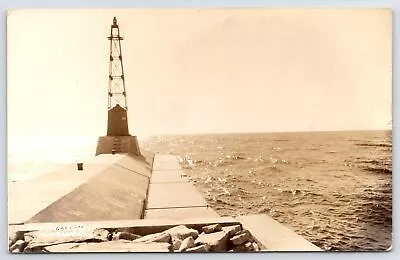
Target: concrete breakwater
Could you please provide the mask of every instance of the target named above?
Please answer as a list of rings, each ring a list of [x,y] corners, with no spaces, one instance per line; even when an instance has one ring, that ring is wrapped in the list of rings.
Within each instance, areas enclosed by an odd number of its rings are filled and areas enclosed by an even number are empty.
[[[142,217],[150,179],[154,154],[147,152],[143,152],[143,157],[123,154],[106,154],[97,156],[83,165],[84,169],[80,172],[75,165],[69,165],[56,171],[45,174],[35,179],[8,184],[9,194],[8,208],[9,224],[30,223],[84,221],[130,219],[137,219]]]
[[[193,229],[197,235],[180,239],[181,244],[185,242],[188,250],[213,251],[256,251],[256,249],[274,251],[320,251],[320,249],[284,226],[265,215],[242,216],[237,218],[222,218],[209,206],[193,185],[188,182],[175,157],[171,155],[162,155],[141,151],[143,156],[138,156],[123,154],[106,154],[97,156],[92,160],[84,164],[82,171],[78,171],[75,164],[26,182],[9,184],[9,242],[10,250],[16,252],[67,252],[74,247],[76,252],[123,251],[180,251],[168,229]],[[241,229],[227,235],[222,227],[239,226]],[[214,224],[217,228],[209,232],[216,235],[207,236],[205,230]],[[32,246],[31,241],[41,242],[40,246]],[[221,242],[223,247],[212,247]],[[37,239],[47,237],[44,242]],[[86,243],[77,245],[69,243]],[[96,244],[88,244],[94,240]],[[168,243],[163,245],[153,243]],[[148,240],[142,237],[153,238]],[[245,235],[237,232],[242,231]]]

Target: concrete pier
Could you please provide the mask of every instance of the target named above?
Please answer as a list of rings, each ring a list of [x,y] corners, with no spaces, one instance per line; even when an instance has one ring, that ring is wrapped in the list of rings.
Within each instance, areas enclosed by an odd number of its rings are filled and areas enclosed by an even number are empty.
[[[217,217],[219,216],[214,210],[210,208],[205,200],[192,184],[188,182],[186,178],[182,177],[183,173],[175,156],[169,155],[164,155],[156,154],[154,160],[153,171],[150,182],[149,194],[146,207],[145,216],[146,219],[186,219],[200,216],[205,217]]]
[[[269,251],[323,251],[288,228],[266,215],[259,215],[241,216],[236,218],[228,217],[220,217],[207,203],[198,191],[186,178],[175,156],[169,155],[153,154],[142,150],[143,156],[134,156],[126,154],[106,154],[97,156],[84,164],[83,171],[78,171],[76,165],[69,165],[59,170],[43,175],[36,179],[9,184],[9,232],[18,232],[23,233],[34,230],[53,230],[58,229],[69,230],[77,227],[85,229],[98,228],[119,229],[142,235],[160,232],[174,226],[183,225],[193,228],[197,228],[209,224],[233,225],[238,224],[250,231],[262,250]]]
[[[122,154],[106,154],[97,156],[83,164],[83,171],[78,171],[77,166],[72,164],[58,170],[43,175],[35,179],[9,184],[9,196],[8,206],[9,224],[36,222],[61,222],[130,219],[139,219],[143,217],[145,203],[151,174],[153,157],[153,153],[145,153],[145,157]]]
[[[267,251],[323,251],[320,248],[303,238],[287,227],[274,220],[270,217],[266,215],[249,215],[247,216],[241,216],[237,218],[244,228],[250,231],[260,244],[262,244]]]

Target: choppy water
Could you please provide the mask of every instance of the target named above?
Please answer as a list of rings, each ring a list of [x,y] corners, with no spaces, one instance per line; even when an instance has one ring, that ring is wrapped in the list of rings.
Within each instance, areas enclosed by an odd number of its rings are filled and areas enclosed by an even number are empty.
[[[385,131],[367,131],[361,132],[281,133],[262,134],[171,136],[151,138],[146,147],[154,151],[171,153],[180,156],[182,165],[193,182],[204,195],[212,207],[222,216],[233,216],[239,214],[268,214],[276,220],[289,226],[315,244],[327,250],[385,250],[392,244],[392,151],[391,132]]]

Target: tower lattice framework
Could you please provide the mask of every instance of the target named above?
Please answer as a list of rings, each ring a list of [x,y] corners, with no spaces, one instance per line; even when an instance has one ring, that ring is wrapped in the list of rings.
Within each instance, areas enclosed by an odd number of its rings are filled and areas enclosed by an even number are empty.
[[[107,135],[99,137],[95,155],[106,154],[128,154],[142,157],[136,136],[129,134],[127,106],[127,96],[126,91],[121,46],[121,40],[124,39],[120,36],[120,32],[116,17],[114,17],[111,27],[111,32],[108,38],[110,42],[109,71],[108,100],[108,112]]]
[[[121,46],[121,41],[124,38],[120,36],[120,32],[116,17],[113,18],[113,23],[111,26],[111,32],[108,38],[110,42],[109,73],[108,99],[108,108],[109,110],[118,105],[127,111],[127,98],[125,84],[125,79],[124,72],[122,55]]]

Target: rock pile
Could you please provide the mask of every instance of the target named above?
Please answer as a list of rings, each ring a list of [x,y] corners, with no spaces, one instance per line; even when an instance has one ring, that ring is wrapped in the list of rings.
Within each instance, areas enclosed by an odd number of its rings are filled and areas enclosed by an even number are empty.
[[[192,229],[182,225],[176,226],[162,232],[150,234],[143,236],[127,232],[109,229],[80,230],[76,230],[60,233],[60,230],[50,231],[35,231],[24,233],[12,234],[9,238],[9,251],[13,253],[30,253],[53,252],[222,252],[226,251],[237,252],[259,251],[259,247],[248,230],[242,229],[240,225],[227,226],[223,227],[219,224],[215,224],[201,227],[201,230]]]

